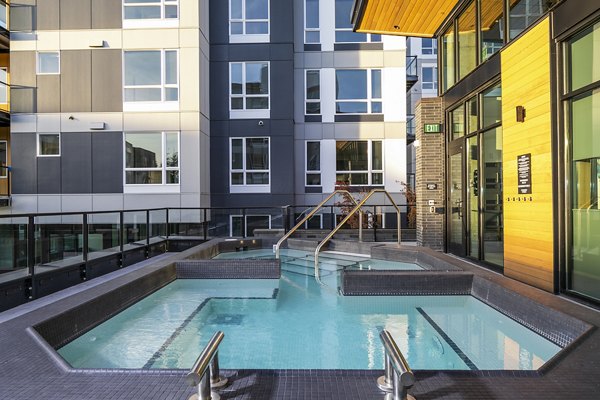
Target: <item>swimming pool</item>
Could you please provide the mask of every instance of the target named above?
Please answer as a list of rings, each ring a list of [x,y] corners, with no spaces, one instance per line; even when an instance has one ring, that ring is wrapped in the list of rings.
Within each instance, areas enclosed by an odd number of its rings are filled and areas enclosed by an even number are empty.
[[[470,296],[390,296],[344,297],[316,283],[308,267],[303,274],[297,265],[282,265],[282,275],[280,280],[177,280],[132,306],[58,350],[59,354],[75,368],[135,368],[156,369],[189,368],[202,348],[216,330],[222,330],[226,336],[218,351],[222,368],[239,369],[382,369],[384,351],[377,335],[381,329],[389,329],[413,369],[482,370],[536,370],[559,351],[559,347]],[[295,258],[300,254],[290,253],[284,256]],[[237,257],[230,253],[220,258]],[[260,256],[249,251],[244,255]]]

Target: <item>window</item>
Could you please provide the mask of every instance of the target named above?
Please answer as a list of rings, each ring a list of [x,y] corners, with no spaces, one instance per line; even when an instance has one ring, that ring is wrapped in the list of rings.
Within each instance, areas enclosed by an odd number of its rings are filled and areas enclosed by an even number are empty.
[[[178,55],[177,50],[153,50],[149,51],[124,51],[124,103],[172,102],[175,105],[179,98]],[[131,108],[124,111],[134,111]]]
[[[443,90],[445,91],[454,85],[455,81],[455,45],[454,30],[451,26],[443,35],[441,40],[442,50],[442,68]]]
[[[37,156],[60,156],[60,133],[39,133],[37,136]]]
[[[509,40],[512,40],[549,10],[558,0],[509,0]]]
[[[7,68],[0,68],[0,104],[7,104],[8,102],[8,79]]]
[[[320,70],[306,70],[306,83],[305,114],[321,114],[320,89]]]
[[[380,42],[381,42],[381,35],[377,34],[369,34],[353,32],[353,27],[351,23],[351,18],[350,18],[353,6],[354,0],[335,0],[335,43]]]
[[[306,144],[306,186],[321,186],[321,175],[320,152],[320,141],[307,141]]]
[[[271,215],[246,215],[244,221],[244,216],[240,215],[231,215],[230,228],[231,226],[230,236],[243,237],[250,236],[254,236],[254,229],[271,229]],[[245,225],[243,226],[242,224],[245,220]]]
[[[368,70],[352,69],[350,70],[336,70],[336,113],[341,114],[349,114],[382,113],[381,69]]]
[[[427,55],[433,55],[437,54],[437,41],[434,39],[426,38],[422,38],[421,41],[421,46],[422,54]]]
[[[270,107],[269,100],[269,88],[270,84],[269,67],[269,62],[236,62],[230,64],[230,118],[269,118],[268,111]],[[267,110],[266,114],[263,110]]]
[[[486,128],[491,125],[501,122],[502,118],[502,104],[501,89],[500,85],[497,85],[483,92],[482,97],[481,103],[482,115],[482,128]]]
[[[316,43],[320,43],[320,39],[319,6],[319,0],[305,0],[305,43],[311,44]]]
[[[503,8],[501,3],[496,0],[481,0],[480,6],[481,14],[480,20],[481,26],[481,31],[480,38],[481,42],[480,46],[481,56],[481,62],[486,60],[502,48],[504,43],[503,38],[504,27]]]
[[[422,67],[422,90],[437,90],[437,67]]]
[[[451,140],[453,140],[464,136],[465,132],[465,126],[464,121],[465,117],[464,112],[464,105],[462,105],[450,112],[451,128]]]
[[[377,140],[365,140],[363,141],[336,141],[336,180],[338,184],[343,184],[353,186],[361,185],[380,186],[384,184],[383,179],[383,149],[382,141]]]
[[[178,132],[138,132],[134,133],[125,133],[124,149],[125,157],[125,185],[175,185],[179,184],[179,136]]]
[[[7,7],[6,3],[2,2],[1,4],[0,2],[0,27],[6,29],[8,29],[7,20]]]
[[[232,193],[245,192],[244,187],[249,188],[253,191],[258,192],[270,192],[270,153],[269,138],[260,137],[256,138],[230,138],[231,157],[230,170],[230,188]]]
[[[461,15],[458,19],[458,70],[459,74],[458,79],[461,79],[471,72],[475,67],[477,63],[476,55],[477,57],[476,24],[475,2],[473,1]]]
[[[60,54],[57,50],[53,52],[37,52],[37,74],[60,74]]]
[[[0,141],[0,167],[4,167],[8,166],[7,141]],[[6,178],[7,176],[7,169],[5,168],[0,168],[0,178]]]
[[[178,0],[123,0],[123,17],[125,21],[132,20],[178,20]]]
[[[230,42],[234,43],[239,42],[269,42],[269,0],[230,0]]]

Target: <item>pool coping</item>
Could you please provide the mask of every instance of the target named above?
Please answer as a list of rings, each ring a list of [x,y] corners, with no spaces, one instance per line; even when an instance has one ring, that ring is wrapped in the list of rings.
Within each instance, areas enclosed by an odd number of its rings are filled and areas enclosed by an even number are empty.
[[[508,378],[526,378],[533,377],[537,380],[556,379],[552,375],[558,375],[559,380],[573,379],[572,374],[560,374],[567,364],[577,364],[577,359],[591,357],[592,365],[600,365],[600,361],[582,348],[600,345],[600,335],[595,327],[600,326],[600,315],[595,311],[591,311],[585,307],[475,266],[460,262],[444,254],[436,253],[450,263],[462,265],[460,270],[473,273],[474,278],[494,283],[502,288],[524,296],[545,307],[549,307],[571,317],[585,321],[589,328],[577,339],[571,343],[567,352],[563,350],[545,364],[541,371],[498,371],[494,370],[472,371],[455,371],[449,370],[437,371],[415,370],[416,378],[436,379],[442,381],[455,378],[474,379],[473,384],[477,384],[479,378],[489,377]],[[151,264],[142,270],[135,271],[87,290],[42,306],[14,319],[0,324],[0,330],[8,329],[13,332],[29,332],[29,352],[38,359],[41,357],[66,374],[86,376],[93,375],[114,377],[119,374],[179,377],[183,374],[183,370],[124,370],[73,369],[40,337],[36,339],[31,327],[95,299],[98,295],[110,293],[116,289],[159,270],[170,268],[174,261],[186,259],[189,255],[198,256],[198,247],[204,256],[212,251],[214,243],[209,243],[172,256]],[[242,373],[273,377],[304,378],[315,378],[318,382],[327,377],[373,377],[381,371],[359,370],[227,370],[226,373],[238,374]],[[246,241],[219,245],[225,248],[234,248]],[[415,393],[421,393],[426,388],[416,384]],[[589,392],[585,391],[582,398],[588,395],[592,398],[597,392]],[[44,348],[43,357],[34,350],[40,347]],[[6,347],[9,353],[20,350],[16,347]],[[16,369],[23,369],[23,365],[14,360]],[[178,389],[178,393],[189,394],[189,390]],[[4,387],[0,384],[0,395],[6,393]],[[377,390],[365,389],[370,393],[382,393]],[[43,362],[46,369],[51,367]],[[548,398],[535,396],[530,398]],[[589,385],[581,387],[589,389]],[[251,245],[258,244],[255,240]],[[5,398],[18,398],[9,396]]]

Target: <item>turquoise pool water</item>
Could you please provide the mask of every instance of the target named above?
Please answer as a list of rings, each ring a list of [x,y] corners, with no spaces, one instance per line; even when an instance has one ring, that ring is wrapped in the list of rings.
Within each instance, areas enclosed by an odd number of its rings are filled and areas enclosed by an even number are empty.
[[[401,296],[347,297],[339,296],[330,288],[318,285],[307,266],[302,273],[298,265],[282,266],[282,277],[278,280],[178,280],[144,299],[60,349],[59,354],[75,368],[189,368],[203,347],[215,331],[222,330],[226,336],[218,351],[222,368],[239,369],[381,369],[383,365],[383,350],[379,337],[380,329],[389,330],[413,369],[441,369],[526,370],[537,369],[561,349],[557,346],[470,296]]]

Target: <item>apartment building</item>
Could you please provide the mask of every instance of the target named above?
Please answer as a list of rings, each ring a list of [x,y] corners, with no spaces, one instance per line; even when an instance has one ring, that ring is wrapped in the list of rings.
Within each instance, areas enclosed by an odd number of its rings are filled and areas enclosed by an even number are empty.
[[[209,96],[207,83],[209,79],[208,2],[191,0],[157,0],[145,2],[129,0],[20,0],[11,3],[11,148],[15,156],[12,160],[12,212],[47,212],[85,210],[111,210],[153,207],[197,207],[209,204]]]

